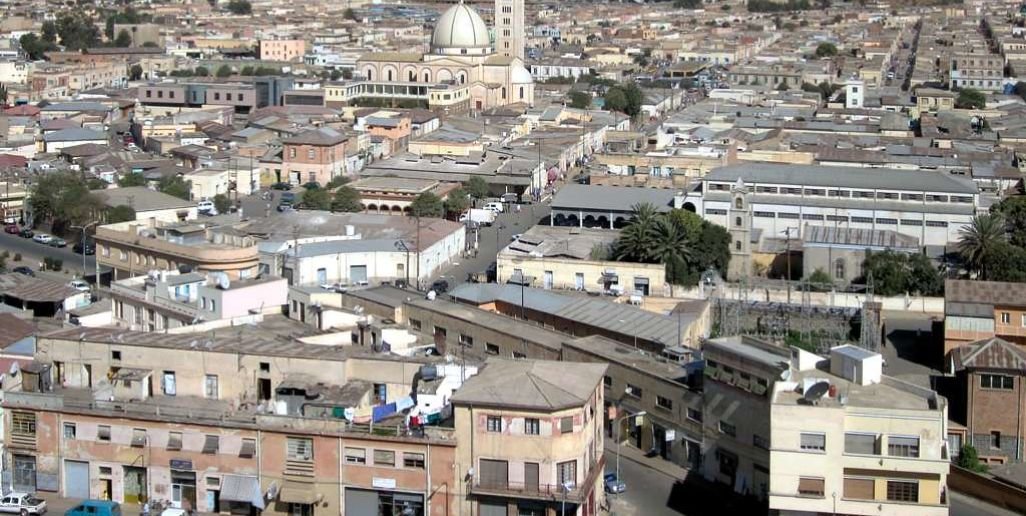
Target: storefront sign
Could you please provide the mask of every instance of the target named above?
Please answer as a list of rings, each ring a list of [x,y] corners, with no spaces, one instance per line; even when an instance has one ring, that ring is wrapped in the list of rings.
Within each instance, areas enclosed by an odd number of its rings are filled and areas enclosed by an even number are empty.
[[[170,459],[170,468],[178,470],[193,470],[193,464],[191,460],[183,459]]]
[[[383,478],[374,477],[372,480],[372,486],[376,488],[392,489],[396,489],[396,480],[389,478]]]

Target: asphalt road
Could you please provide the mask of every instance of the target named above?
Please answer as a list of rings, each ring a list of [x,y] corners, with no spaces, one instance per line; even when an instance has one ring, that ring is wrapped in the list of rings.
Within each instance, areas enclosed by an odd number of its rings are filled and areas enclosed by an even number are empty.
[[[78,271],[82,271],[82,255],[73,252],[71,241],[66,248],[57,248],[35,242],[31,239],[5,233],[0,233],[0,251],[7,250],[12,257],[16,254],[22,254],[22,262],[14,262],[8,259],[8,269],[21,265],[27,265],[36,271],[39,267],[39,263],[46,257],[63,260],[63,268]],[[86,271],[91,274],[95,269],[95,261],[94,256],[86,256]]]

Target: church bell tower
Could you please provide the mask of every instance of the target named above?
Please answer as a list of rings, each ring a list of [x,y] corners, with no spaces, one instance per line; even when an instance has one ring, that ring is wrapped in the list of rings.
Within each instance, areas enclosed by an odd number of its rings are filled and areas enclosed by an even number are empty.
[[[525,7],[524,0],[495,0],[495,39],[496,53],[499,55],[524,59],[525,35]]]

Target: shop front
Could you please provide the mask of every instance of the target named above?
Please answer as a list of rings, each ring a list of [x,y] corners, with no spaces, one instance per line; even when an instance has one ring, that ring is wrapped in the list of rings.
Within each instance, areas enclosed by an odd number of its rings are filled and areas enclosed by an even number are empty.
[[[374,490],[351,488],[345,488],[345,514],[361,514],[384,516],[424,516],[425,512],[424,496],[420,493],[413,493],[388,490]]]

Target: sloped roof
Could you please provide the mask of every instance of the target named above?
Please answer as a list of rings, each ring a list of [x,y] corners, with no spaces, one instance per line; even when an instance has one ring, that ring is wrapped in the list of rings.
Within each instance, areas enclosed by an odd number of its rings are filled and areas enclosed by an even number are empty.
[[[305,131],[284,140],[282,142],[288,144],[311,145],[336,145],[348,140],[348,136],[334,129],[325,127]]]
[[[35,329],[33,325],[20,319],[12,314],[0,314],[0,348],[5,348],[10,345],[35,333]]]
[[[953,352],[956,369],[975,368],[1026,371],[1026,351],[1018,346],[999,338],[996,337],[980,341],[958,348]]]
[[[548,411],[555,411],[582,406],[590,400],[607,369],[607,365],[600,363],[572,363],[555,361],[491,359],[487,362],[485,367],[476,375],[467,380],[451,399],[456,405],[480,405]]]

